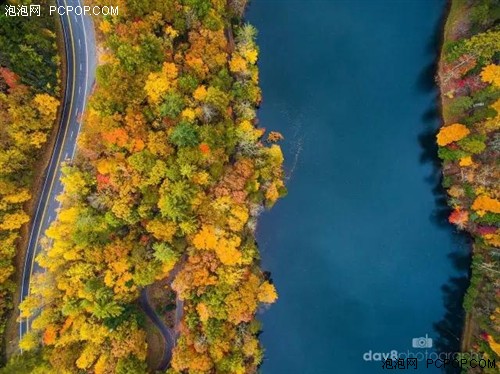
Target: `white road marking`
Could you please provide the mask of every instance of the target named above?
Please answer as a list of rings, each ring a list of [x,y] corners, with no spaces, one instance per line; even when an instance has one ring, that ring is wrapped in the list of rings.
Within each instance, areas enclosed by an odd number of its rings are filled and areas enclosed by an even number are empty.
[[[81,47],[81,41],[79,37],[78,40],[79,47]]]
[[[23,269],[23,280],[21,283],[20,301],[23,302],[25,293],[28,295],[30,294],[30,278],[28,278],[27,293],[25,291],[25,280],[27,279],[28,261],[31,256],[25,255],[25,263]],[[37,231],[34,226],[30,231],[27,253],[29,253],[30,248],[34,248],[33,252],[32,252],[35,257],[37,252],[36,247],[35,233]],[[44,214],[45,210],[41,211],[43,199],[39,199],[35,213],[34,217],[35,221],[40,214]],[[53,165],[56,159],[56,152],[51,157],[50,161],[49,168],[53,168]],[[26,331],[30,330],[29,318],[25,318],[24,320],[26,327]],[[49,178],[45,178],[45,180],[43,184],[42,191],[46,190]],[[19,329],[20,336],[23,336],[23,321],[21,321]],[[68,34],[66,29],[63,24],[62,31],[63,29],[64,38],[67,40]],[[58,132],[56,138],[56,144],[58,143],[62,132]],[[66,83],[66,87],[69,91],[69,78]]]
[[[65,155],[65,159],[68,159],[68,152],[66,152]]]
[[[79,86],[78,92],[80,95],[81,91],[81,86]]]
[[[85,24],[85,20],[83,14],[81,14],[82,26],[84,39],[85,49],[85,53],[86,69],[85,73],[86,81],[88,81],[89,71],[89,54],[87,40],[87,36]],[[85,111],[87,98],[88,82],[86,82],[85,87],[85,89],[83,101],[83,111],[84,109]],[[77,149],[77,146],[74,146],[72,154],[72,159],[73,159]],[[78,130],[77,135],[80,131],[81,127],[81,122],[82,121],[78,122]]]
[[[29,256],[26,256],[25,261],[25,265],[23,269],[23,280],[21,283],[21,291],[20,296],[21,302],[24,298],[27,267]],[[25,322],[26,327],[26,331],[30,331],[30,322],[28,317],[25,321],[21,321],[19,325],[19,335],[23,337],[23,322]],[[88,64],[89,60],[87,44],[84,38],[87,65],[86,66],[86,77],[88,77]],[[32,247],[35,231],[36,230],[31,230],[29,238],[28,249]],[[35,214],[35,219],[39,215],[42,203],[42,199],[40,199]],[[81,15],[82,19],[84,35],[86,39],[85,21],[83,15]],[[49,167],[52,167],[55,157],[55,152],[50,161]],[[48,182],[48,178],[46,178],[43,185],[42,192],[46,187]],[[87,84],[85,88],[84,108],[85,106],[87,91]],[[56,145],[59,140],[61,134],[59,131],[56,138]],[[28,278],[28,296],[30,293],[30,278]],[[67,36],[67,31],[64,26],[62,28],[66,39]],[[36,246],[32,257],[34,258],[37,252]],[[74,3],[78,5],[80,4],[80,0],[75,0]],[[67,88],[69,89],[69,79],[66,83]],[[74,17],[77,24],[78,24],[78,18]],[[81,124],[78,125],[78,132],[80,129]],[[63,0],[64,4],[67,5],[66,0]],[[60,208],[61,204],[58,200],[58,205]],[[76,150],[74,146],[73,155]],[[68,26],[71,28],[71,21]],[[32,264],[31,270],[33,270],[33,262]],[[73,1],[69,0],[67,1],[70,3]],[[83,69],[80,65],[80,71]],[[79,46],[81,43],[79,38],[79,40]],[[44,208],[43,214],[45,214],[45,210]],[[40,232],[39,228],[38,232]],[[31,271],[30,276],[31,278]]]
[[[49,222],[53,221],[52,220],[52,214],[50,214],[49,217]]]
[[[71,139],[72,139],[74,134],[74,130],[72,130],[70,134]]]
[[[82,63],[80,63],[80,71],[82,71]]]

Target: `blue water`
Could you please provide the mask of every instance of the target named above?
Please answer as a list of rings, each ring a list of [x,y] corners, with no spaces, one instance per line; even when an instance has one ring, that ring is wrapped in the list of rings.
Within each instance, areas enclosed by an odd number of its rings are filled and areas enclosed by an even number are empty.
[[[412,338],[429,335],[438,351],[455,348],[461,329],[460,300],[466,280],[468,243],[447,224],[432,139],[439,123],[433,78],[440,24],[445,8],[445,0],[333,0],[327,1],[305,0],[253,0],[246,16],[259,30],[261,84],[264,98],[259,115],[262,127],[283,132],[289,195],[261,218],[258,233],[264,268],[271,271],[280,296],[278,302],[260,316],[264,323],[263,343],[266,350],[262,370],[263,374],[382,373],[381,361],[364,361],[377,352],[410,351],[425,354],[426,350],[412,348]],[[425,370],[425,362],[418,362],[420,372],[439,373],[437,368]],[[447,310],[455,319],[446,318]]]

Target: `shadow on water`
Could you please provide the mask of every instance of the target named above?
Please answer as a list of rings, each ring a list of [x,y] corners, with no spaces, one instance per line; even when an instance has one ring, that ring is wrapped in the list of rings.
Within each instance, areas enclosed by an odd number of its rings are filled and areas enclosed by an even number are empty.
[[[458,276],[456,277],[450,277],[447,283],[442,286],[443,298],[445,309],[445,314],[442,320],[434,323],[434,329],[437,335],[434,345],[437,352],[460,352],[461,344],[460,340],[465,317],[465,312],[462,306],[465,292],[469,284],[469,280],[467,276]],[[451,253],[448,257],[452,262],[455,268],[465,275],[470,267],[470,256],[458,253]],[[460,369],[450,367],[445,368],[444,372],[451,374],[460,373]]]
[[[432,223],[443,229],[447,229],[457,242],[456,251],[451,253],[447,256],[457,276],[451,276],[441,288],[443,296],[443,304],[445,308],[445,313],[442,319],[433,324],[437,339],[433,340],[436,352],[459,352],[461,335],[465,318],[465,312],[462,305],[465,293],[469,283],[468,273],[470,266],[470,254],[458,251],[462,244],[470,241],[465,234],[454,234],[452,225],[447,221],[451,210],[448,206],[445,190],[442,186],[441,163],[438,157],[438,147],[435,139],[441,121],[440,104],[440,98],[436,88],[436,76],[438,69],[438,54],[442,43],[443,27],[448,12],[444,12],[424,53],[433,54],[435,62],[425,67],[420,74],[416,83],[418,90],[424,94],[432,94],[434,99],[432,108],[423,113],[422,117],[423,131],[419,134],[418,139],[421,148],[420,163],[425,164],[430,164],[432,168],[429,174],[425,179],[431,188],[435,199],[435,207],[430,217]],[[449,374],[459,373],[461,370],[451,367],[442,370]]]
[[[425,112],[422,117],[422,121],[424,128],[423,132],[419,134],[418,139],[421,148],[420,161],[423,164],[430,164],[432,168],[425,180],[432,189],[435,200],[435,207],[430,218],[433,223],[439,227],[452,229],[447,219],[450,213],[450,209],[447,203],[446,194],[442,186],[441,163],[437,156],[438,152],[438,147],[436,143],[436,133],[438,129],[438,125],[441,120],[437,105],[435,105]],[[428,75],[429,80],[433,81],[435,73]],[[440,96],[436,94],[433,102],[437,103]]]

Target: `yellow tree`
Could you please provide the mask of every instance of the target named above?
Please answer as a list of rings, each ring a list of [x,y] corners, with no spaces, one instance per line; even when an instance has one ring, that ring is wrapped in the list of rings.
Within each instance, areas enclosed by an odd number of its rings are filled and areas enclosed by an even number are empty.
[[[174,85],[178,74],[176,64],[164,62],[161,72],[154,72],[150,73],[145,84],[144,88],[146,92],[151,103],[156,104],[159,102],[161,97],[171,89]]]
[[[45,117],[44,120],[50,121],[54,121],[56,117],[57,111],[59,104],[59,100],[58,100],[48,94],[44,93],[35,95],[33,100],[35,104],[36,108],[37,108],[41,115]]]
[[[260,302],[267,303],[273,303],[276,301],[277,297],[277,293],[275,288],[272,284],[267,281],[266,281],[260,285],[258,291],[258,298]]]
[[[481,73],[481,77],[484,82],[487,82],[492,84],[497,87],[500,87],[500,65],[492,64],[490,64],[483,68],[482,72]]]
[[[18,230],[21,226],[29,221],[29,216],[25,213],[22,211],[18,212],[4,215],[2,222],[0,224],[0,230]]]

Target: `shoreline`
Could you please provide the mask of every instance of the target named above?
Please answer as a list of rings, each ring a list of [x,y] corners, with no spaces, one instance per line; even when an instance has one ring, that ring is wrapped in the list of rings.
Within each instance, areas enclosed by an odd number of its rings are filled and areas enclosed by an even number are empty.
[[[447,0],[445,10],[444,10],[439,43],[439,51],[438,55],[436,76],[435,79],[439,94],[436,102],[440,120],[440,128],[446,124],[445,111],[445,95],[441,88],[442,88],[440,77],[440,75],[443,69],[444,49],[448,34],[452,26],[450,23],[454,10],[454,5],[453,0]],[[472,319],[472,315],[462,307],[462,310],[465,312],[460,333],[460,350],[465,351],[469,349],[470,338],[472,333],[471,329]],[[468,285],[463,294],[464,298],[470,286],[472,257],[474,252],[474,246],[471,241],[469,249],[471,254],[468,257],[469,262],[468,281]],[[444,166],[443,162],[436,153],[436,159],[439,163],[439,168],[442,178],[444,175]],[[447,194],[446,189],[441,185],[441,188],[445,197]],[[468,236],[472,239],[472,235],[465,233]]]
[[[463,311],[463,323],[459,341],[461,352],[475,352],[485,357],[498,358],[498,331],[495,325],[495,306],[499,304],[495,296],[495,284],[499,277],[490,272],[498,263],[491,254],[498,246],[498,209],[494,207],[497,203],[498,190],[495,186],[494,175],[489,170],[495,163],[495,152],[490,141],[499,128],[491,125],[498,116],[498,109],[493,105],[499,97],[494,95],[497,84],[483,76],[485,69],[497,63],[493,57],[486,57],[484,51],[476,49],[480,39],[495,29],[495,19],[492,12],[482,16],[474,15],[475,7],[482,5],[462,0],[447,0],[446,18],[443,23],[436,81],[439,89],[438,103],[441,120],[437,141],[442,178],[442,187],[446,192],[447,205],[451,211],[447,220],[470,238],[470,253],[467,257],[467,288],[461,299],[455,298],[454,302],[461,301],[460,316]],[[456,129],[463,129],[465,133],[445,138]],[[467,143],[476,141],[478,148],[468,148]],[[482,200],[491,201],[491,206],[480,206]],[[479,94],[484,94],[488,88],[490,93],[482,99],[477,98]],[[488,113],[476,106],[477,102],[482,103],[479,107],[492,110]],[[477,373],[476,369],[470,369],[466,372]],[[499,52],[492,47],[491,53]]]

